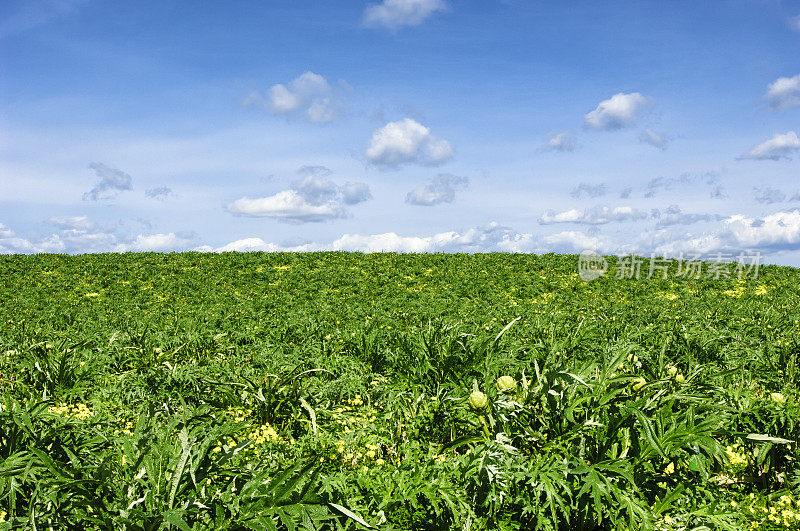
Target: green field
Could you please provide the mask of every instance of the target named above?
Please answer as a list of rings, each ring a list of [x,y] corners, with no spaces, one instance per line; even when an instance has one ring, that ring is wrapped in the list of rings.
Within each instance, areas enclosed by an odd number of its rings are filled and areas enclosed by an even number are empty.
[[[800,271],[789,267],[763,266],[756,277],[689,278],[678,277],[676,263],[666,279],[616,279],[614,258],[608,275],[587,283],[578,277],[576,255],[228,254],[165,254],[0,256],[0,529],[363,529],[365,525],[388,530],[505,529],[800,529],[800,501],[798,357],[800,346]]]

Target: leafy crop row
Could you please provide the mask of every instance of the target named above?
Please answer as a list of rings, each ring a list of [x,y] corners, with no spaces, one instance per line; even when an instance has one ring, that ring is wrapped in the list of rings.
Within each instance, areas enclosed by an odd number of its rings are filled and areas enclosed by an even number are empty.
[[[798,358],[800,351],[800,273],[793,268],[762,267],[757,277],[619,279],[609,275],[586,283],[577,276],[576,257],[559,255],[201,254],[60,255],[0,256],[0,529],[414,529],[580,529],[800,529]]]

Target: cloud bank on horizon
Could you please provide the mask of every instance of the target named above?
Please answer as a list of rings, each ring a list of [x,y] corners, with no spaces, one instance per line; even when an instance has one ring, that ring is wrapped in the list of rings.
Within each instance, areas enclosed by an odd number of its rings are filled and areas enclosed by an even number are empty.
[[[800,265],[800,72],[794,51],[800,43],[800,0],[778,3],[726,2],[724,6],[668,6],[652,1],[635,8],[621,2],[577,7],[498,1],[479,6],[445,0],[386,0],[340,5],[278,0],[267,5],[251,0],[233,6],[175,3],[173,18],[165,18],[154,0],[120,6],[113,13],[97,0],[11,0],[0,9],[0,41],[4,45],[0,95],[0,253],[170,251],[225,251],[578,252],[588,249],[611,254],[730,254],[758,250],[771,262]],[[736,28],[735,43],[724,37]]]

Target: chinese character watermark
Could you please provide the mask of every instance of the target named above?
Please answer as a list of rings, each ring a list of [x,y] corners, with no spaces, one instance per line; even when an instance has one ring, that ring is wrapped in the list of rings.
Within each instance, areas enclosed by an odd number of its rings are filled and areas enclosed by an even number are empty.
[[[684,279],[710,279],[717,280],[735,277],[741,280],[748,279],[757,280],[762,257],[760,252],[741,252],[734,258],[733,254],[721,253],[704,257],[701,253],[686,257],[682,254],[674,259],[662,258],[652,254],[649,259],[631,254],[618,257],[613,277],[620,279],[629,279],[652,278],[666,280],[670,275]],[[581,279],[588,282],[604,276],[609,270],[609,264],[605,257],[592,250],[585,250],[578,257],[578,273]]]
[[[591,250],[586,250],[579,255],[578,268],[578,272],[581,279],[588,282],[604,275],[608,269],[608,264],[606,258]]]

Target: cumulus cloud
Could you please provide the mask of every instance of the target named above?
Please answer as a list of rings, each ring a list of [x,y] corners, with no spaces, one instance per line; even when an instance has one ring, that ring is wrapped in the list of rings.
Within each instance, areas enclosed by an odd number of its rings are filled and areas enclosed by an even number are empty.
[[[130,242],[118,244],[113,251],[118,252],[165,252],[185,250],[191,242],[190,238],[183,237],[174,233],[163,234],[162,233],[149,235],[138,235]]]
[[[0,254],[32,253],[37,251],[36,247],[26,239],[17,236],[17,235],[11,228],[0,222]]]
[[[782,191],[768,186],[766,187],[754,187],[754,199],[760,203],[771,204],[786,201],[786,194]]]
[[[694,236],[686,235],[680,238],[674,238],[664,242],[656,247],[656,252],[665,255],[676,255],[680,253],[730,253],[734,255],[741,252],[760,252],[765,253],[800,250],[800,209],[791,211],[779,212],[760,218],[756,218],[743,215],[734,215],[724,219],[723,227],[717,231]]]
[[[579,253],[585,250],[603,251],[607,252],[611,247],[607,239],[600,235],[592,235],[577,231],[563,231],[551,235],[545,236],[543,241],[547,248],[553,252]]]
[[[340,192],[344,203],[348,205],[354,205],[368,200],[372,198],[372,195],[369,187],[366,183],[360,182],[345,182],[345,184],[340,187]]]
[[[83,194],[83,200],[89,200],[94,201],[111,199],[115,197],[122,191],[132,190],[132,179],[130,175],[118,169],[112,168],[100,163],[91,163],[89,166],[95,173],[99,180],[95,186],[90,191]]]
[[[296,246],[284,246],[269,242],[265,242],[263,239],[256,237],[251,237],[234,241],[220,247],[216,248],[209,246],[203,246],[195,248],[194,251],[207,252],[309,252],[319,250],[315,244],[307,244]]]
[[[332,250],[351,250],[365,252],[378,252],[383,251],[406,252],[524,252],[533,248],[533,235],[515,231],[496,222],[492,222],[484,226],[475,227],[463,232],[454,231],[435,234],[431,236],[401,236],[391,233],[364,236],[347,234],[332,242]]]
[[[324,77],[318,74],[308,71],[294,79],[287,84],[278,84],[271,86],[265,97],[255,91],[242,101],[245,106],[262,108],[272,114],[279,115],[298,116],[310,122],[331,122],[340,117],[346,109],[343,99]]]
[[[539,223],[545,225],[559,223],[591,224],[592,225],[604,224],[616,221],[626,221],[644,219],[648,217],[647,213],[641,211],[629,206],[620,206],[611,208],[607,206],[599,206],[588,209],[582,210],[575,209],[559,212],[548,210],[539,217]]]
[[[319,222],[346,217],[347,212],[341,205],[333,203],[318,205],[312,205],[300,194],[294,190],[285,190],[268,197],[251,199],[247,197],[241,198],[227,205],[226,210],[234,215],[252,217],[270,217],[284,222],[296,224],[310,222]]]
[[[368,27],[384,27],[394,31],[405,26],[417,26],[434,13],[446,10],[448,5],[442,0],[385,0],[381,3],[369,5],[363,15],[363,24]]]
[[[365,153],[368,160],[382,168],[395,168],[408,163],[415,163],[427,166],[434,166],[442,164],[453,157],[454,153],[453,146],[447,141],[431,134],[429,128],[409,118],[389,123],[374,132]]]
[[[636,92],[627,94],[623,93],[614,94],[611,98],[601,101],[595,109],[584,116],[584,125],[589,128],[600,130],[615,130],[630,127],[634,125],[643,111],[652,105],[651,101],[640,93]]]
[[[268,242],[256,237],[237,240],[221,247],[213,248],[209,246],[198,247],[194,250],[219,252],[234,251],[298,252],[319,251],[392,252],[410,253],[431,252],[529,252],[535,250],[535,239],[531,234],[518,232],[494,221],[485,225],[471,228],[463,232],[453,231],[438,233],[429,236],[401,235],[393,232],[363,235],[359,234],[345,234],[329,243],[320,243],[308,242],[297,245],[282,245]]]
[[[164,186],[148,189],[144,192],[146,197],[160,200],[163,200],[173,195],[172,191],[169,187]]]
[[[669,141],[669,140],[665,135],[657,133],[648,128],[643,131],[640,137],[641,141],[651,145],[661,150],[665,150]]]
[[[768,89],[765,97],[772,109],[776,110],[780,110],[800,105],[800,74],[792,77],[782,77],[768,85]]]
[[[657,228],[679,225],[688,225],[703,222],[717,221],[723,219],[722,216],[714,214],[700,214],[684,213],[678,205],[670,205],[662,212],[658,210],[654,211],[654,217],[658,218],[656,225]]]
[[[85,215],[82,216],[75,216],[53,217],[48,220],[48,221],[62,230],[69,231],[96,231],[98,226]]]
[[[542,150],[547,151],[572,152],[576,147],[576,141],[571,131],[551,131],[543,137],[543,141]]]
[[[595,198],[603,196],[608,192],[608,186],[604,183],[595,185],[582,182],[570,192],[570,195],[575,198],[580,198],[584,196]]]
[[[416,188],[407,194],[405,201],[410,204],[422,206],[431,206],[443,203],[451,203],[455,198],[456,191],[466,188],[468,184],[468,179],[450,174],[440,174],[427,183]]]
[[[34,238],[21,238],[4,225],[0,224],[0,253],[66,253],[70,254],[136,251],[180,251],[188,248],[193,236],[181,233],[157,234],[125,234],[120,232],[120,224],[105,225],[94,222],[87,215],[77,216],[51,217],[47,222],[51,229],[50,233]]]
[[[299,197],[311,205],[318,206],[337,202],[337,198],[339,187],[332,181],[321,175],[306,175],[293,181],[291,185],[291,190],[295,191]]]
[[[782,158],[791,158],[789,156],[800,149],[800,139],[795,131],[790,131],[784,134],[776,134],[770,139],[753,147],[746,153],[740,156],[739,159],[766,160],[778,160]]]
[[[673,218],[661,228],[644,232],[632,240],[628,235],[624,241],[615,240],[601,234],[595,226],[585,231],[569,230],[539,236],[518,231],[495,222],[462,231],[441,232],[430,235],[403,235],[393,232],[377,234],[345,234],[331,242],[301,242],[277,244],[255,237],[241,239],[220,247],[203,246],[194,250],[223,252],[230,251],[303,252],[318,251],[401,252],[533,252],[537,253],[558,252],[577,253],[589,248],[605,254],[620,254],[637,253],[643,255],[654,253],[660,256],[670,256],[702,254],[710,258],[717,253],[727,253],[735,258],[740,252],[760,252],[767,254],[791,250],[800,250],[800,210],[781,212],[762,218],[752,218],[740,215],[725,218],[703,214],[685,214],[675,205],[665,209],[663,219]],[[669,227],[665,228],[667,224],[675,226],[724,219],[723,225],[715,231],[696,235]]]
[[[270,196],[252,199],[245,197],[232,202],[225,207],[228,212],[238,216],[273,218],[283,222],[294,224],[313,222],[320,222],[349,217],[350,214],[344,205],[353,205],[367,200],[372,197],[367,183],[349,182],[343,186],[339,186],[326,177],[333,172],[322,166],[305,166],[298,170],[300,177],[292,182],[290,188]]]

